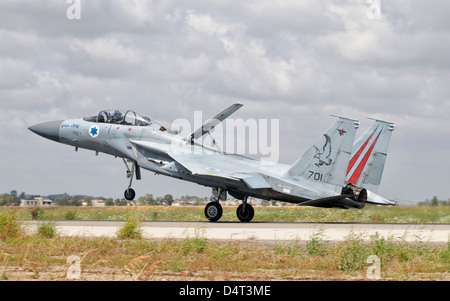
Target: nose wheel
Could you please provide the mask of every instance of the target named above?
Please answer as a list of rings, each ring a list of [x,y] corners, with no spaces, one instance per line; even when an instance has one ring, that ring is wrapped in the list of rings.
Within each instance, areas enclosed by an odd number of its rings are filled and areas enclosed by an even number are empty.
[[[135,189],[129,188],[125,190],[124,194],[124,198],[129,201],[134,200],[134,199],[136,195],[135,191],[133,190]]]

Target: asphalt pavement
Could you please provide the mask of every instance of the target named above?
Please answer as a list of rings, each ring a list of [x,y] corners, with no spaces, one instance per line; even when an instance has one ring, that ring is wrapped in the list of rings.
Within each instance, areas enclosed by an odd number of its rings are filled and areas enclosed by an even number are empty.
[[[349,223],[264,223],[252,222],[248,223],[234,222],[187,222],[143,222],[140,226],[144,238],[151,239],[163,239],[167,238],[179,239],[200,237],[212,240],[231,241],[277,242],[290,241],[309,241],[313,238],[320,239],[324,241],[344,241],[350,239],[370,240],[374,238],[381,238],[414,242],[446,243],[450,242],[450,224],[371,224]],[[117,237],[117,232],[126,223],[123,221],[55,221],[58,234],[71,236],[76,235],[99,237],[97,236]],[[44,221],[25,221],[26,229],[32,234]]]

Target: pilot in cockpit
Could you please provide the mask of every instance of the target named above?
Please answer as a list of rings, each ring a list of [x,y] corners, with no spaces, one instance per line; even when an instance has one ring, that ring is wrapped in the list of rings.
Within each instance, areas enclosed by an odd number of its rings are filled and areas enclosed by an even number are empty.
[[[110,122],[114,124],[121,124],[123,121],[123,117],[122,113],[118,110],[115,110],[114,113],[109,116]]]

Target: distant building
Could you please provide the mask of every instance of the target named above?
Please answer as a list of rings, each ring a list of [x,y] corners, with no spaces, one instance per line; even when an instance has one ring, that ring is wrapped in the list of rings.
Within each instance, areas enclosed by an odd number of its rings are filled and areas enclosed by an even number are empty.
[[[172,206],[195,206],[195,201],[183,200],[179,201],[174,201],[172,204]]]
[[[31,200],[23,199],[20,200],[20,206],[52,206],[52,200],[41,198],[43,197],[35,197],[35,198]]]
[[[95,207],[104,207],[105,205],[105,204],[104,200],[100,200],[94,199],[96,200],[92,200],[92,206]]]
[[[95,199],[90,201],[90,202],[90,206],[88,201],[86,201],[82,200],[81,202],[82,206],[86,206],[99,207],[104,207],[105,205],[105,204],[104,200],[101,200]]]

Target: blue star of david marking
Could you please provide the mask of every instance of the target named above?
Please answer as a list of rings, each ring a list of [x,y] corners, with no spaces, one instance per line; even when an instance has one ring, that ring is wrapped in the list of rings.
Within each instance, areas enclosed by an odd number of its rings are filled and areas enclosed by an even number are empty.
[[[91,130],[91,134],[95,136],[96,134],[97,136],[98,129],[96,128],[92,128]]]
[[[92,126],[89,131],[90,136],[94,137],[98,136],[99,132],[99,128],[96,126]]]

